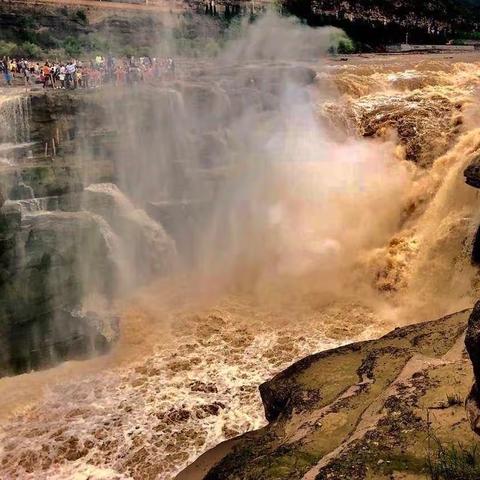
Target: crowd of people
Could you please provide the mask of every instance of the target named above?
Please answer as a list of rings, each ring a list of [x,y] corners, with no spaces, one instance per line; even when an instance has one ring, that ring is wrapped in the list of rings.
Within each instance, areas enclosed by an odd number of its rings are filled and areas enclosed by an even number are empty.
[[[88,62],[73,60],[65,62],[53,61],[40,62],[23,59],[13,59],[6,57],[0,60],[0,71],[7,85],[12,85],[14,78],[21,78],[26,87],[35,84],[42,84],[44,88],[62,89],[93,88],[101,86],[105,84],[128,85],[146,80],[157,79],[170,79],[175,77],[175,63],[173,58],[160,59],[148,57],[139,57],[117,58],[110,55],[106,57],[99,56]]]

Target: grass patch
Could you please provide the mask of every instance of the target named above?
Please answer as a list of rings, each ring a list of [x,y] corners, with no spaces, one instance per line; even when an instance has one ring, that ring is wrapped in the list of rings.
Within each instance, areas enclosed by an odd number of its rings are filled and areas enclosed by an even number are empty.
[[[427,472],[431,480],[476,480],[480,479],[480,450],[478,444],[470,445],[466,446],[461,444],[455,445],[448,445],[443,443],[434,437],[431,441],[427,461]]]

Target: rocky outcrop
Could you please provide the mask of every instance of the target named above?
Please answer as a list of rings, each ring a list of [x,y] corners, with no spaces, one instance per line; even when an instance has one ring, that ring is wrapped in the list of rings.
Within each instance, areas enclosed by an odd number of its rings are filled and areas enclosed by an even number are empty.
[[[104,351],[116,335],[104,336],[103,325],[97,320],[104,317],[108,331],[116,331],[114,314],[84,311],[84,304],[92,292],[102,297],[106,304],[123,291],[142,285],[153,277],[170,271],[176,258],[175,243],[160,224],[131,202],[115,184],[116,162],[123,146],[119,140],[121,133],[114,132],[114,120],[108,106],[133,95],[124,93],[81,90],[34,93],[24,101],[29,107],[19,110],[18,123],[28,135],[20,140],[29,146],[8,164],[0,165],[0,189],[8,199],[0,210],[0,375],[22,372],[34,368],[42,368],[67,358],[83,356],[96,351]],[[132,102],[143,100],[133,96]]]
[[[87,315],[82,318],[74,313],[81,307],[83,297],[91,290],[110,296],[109,284],[116,275],[116,267],[107,235],[99,226],[101,219],[88,212],[45,212],[29,215],[23,214],[21,205],[8,201],[0,211],[0,332],[1,344],[0,373],[19,372],[46,366],[59,360],[89,353],[95,350],[104,351],[109,342]]]
[[[480,301],[475,306],[469,319],[465,340],[465,345],[472,363],[474,374],[474,382],[469,395],[466,401],[466,407],[471,425],[473,431],[480,435]],[[480,188],[480,158],[475,158],[464,171],[465,180],[467,184],[475,188]],[[480,265],[480,226],[473,241],[472,254],[472,263],[476,265]]]
[[[470,311],[464,311],[436,321],[397,329],[381,339],[346,346],[305,358],[260,387],[266,415],[270,423],[264,429],[241,436],[234,443],[219,445],[219,454],[214,450],[199,460],[199,468],[189,467],[188,474],[177,478],[192,480],[200,477],[211,480],[256,479],[285,479],[298,480],[355,479],[425,478],[425,454],[432,424],[438,437],[466,441],[473,440],[474,435],[464,415],[463,400],[468,395],[471,366],[463,354],[463,334]]]
[[[478,189],[480,186],[480,158],[475,158],[464,171],[464,175],[466,184]],[[472,248],[472,254],[471,259],[473,264],[480,265],[480,227],[479,227],[474,238]]]
[[[477,158],[469,164],[469,166],[465,169],[464,174],[466,183],[471,186],[475,188],[480,188],[480,158]]]
[[[19,188],[20,192],[31,192],[17,201],[8,200],[0,210],[0,374],[16,373],[50,365],[64,359],[81,357],[96,352],[104,352],[116,337],[117,321],[114,315],[83,311],[83,300],[93,293],[109,302],[125,288],[130,288],[168,271],[175,261],[175,245],[160,224],[156,223],[142,210],[136,209],[122,192],[113,184],[90,185],[81,197],[66,195],[55,200],[29,198],[32,191],[24,185]]]
[[[480,435],[480,301],[475,306],[473,311],[469,319],[467,331],[466,333],[465,344],[473,366],[474,376],[474,383],[466,402],[466,406],[472,428],[476,433]]]

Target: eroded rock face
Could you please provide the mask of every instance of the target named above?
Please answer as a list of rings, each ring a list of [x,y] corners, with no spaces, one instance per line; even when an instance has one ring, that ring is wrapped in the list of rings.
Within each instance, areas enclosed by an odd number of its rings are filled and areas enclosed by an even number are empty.
[[[477,302],[469,319],[467,331],[466,333],[465,344],[473,366],[475,381],[471,391],[466,402],[466,407],[472,428],[476,433],[480,435],[480,393],[479,389],[480,383],[480,302]]]
[[[480,392],[479,388],[480,384],[480,301],[475,306],[473,311],[470,317],[466,334],[465,344],[473,366],[475,380],[470,393],[466,401],[466,408],[473,431],[480,435]],[[480,158],[476,158],[467,168],[464,172],[465,179],[467,184],[475,188],[480,188]],[[472,262],[477,265],[480,264],[480,227],[473,242],[472,255]]]
[[[82,318],[73,311],[78,309],[87,290],[99,292],[107,297],[111,297],[110,284],[118,273],[106,230],[99,227],[101,219],[89,212],[45,212],[25,216],[19,203],[7,202],[0,211],[0,324],[1,340],[0,373],[19,372],[42,367],[62,359],[82,356],[97,350],[106,351],[109,341],[87,315]]]
[[[444,39],[447,32],[454,28],[471,28],[478,20],[478,9],[471,3],[460,1],[447,0],[440,2],[419,2],[411,0],[401,0],[394,2],[375,2],[363,0],[335,2],[331,0],[316,0],[309,2],[303,1],[283,0],[283,7],[291,13],[307,20],[310,25],[332,25],[344,29],[350,36],[358,41],[377,47],[395,43],[404,42],[406,32],[410,33],[410,37],[414,43],[439,43],[439,39]]]
[[[464,173],[465,179],[466,184],[475,188],[480,188],[480,156],[471,162],[469,166],[465,169]],[[473,264],[480,265],[480,227],[479,227],[474,238],[472,248],[472,254],[471,259]]]
[[[152,276],[164,273],[171,267],[175,257],[175,245],[161,225],[155,222],[142,210],[136,209],[124,194],[113,184],[99,184],[88,187],[83,195],[73,194],[39,199],[29,198],[19,195],[20,199],[7,201],[0,210],[0,375],[22,372],[52,365],[64,359],[81,358],[96,352],[105,353],[118,335],[118,320],[114,314],[83,311],[84,300],[91,295],[100,296],[109,304],[121,290],[149,280]]]
[[[107,117],[102,94],[90,90],[32,93],[24,116],[17,122],[28,130],[28,138],[24,139],[32,156],[27,164],[14,157],[10,166],[2,165],[0,176],[0,211],[0,376],[49,366],[65,359],[82,357],[93,352],[104,352],[115,338],[117,320],[114,314],[103,311],[121,291],[149,281],[153,275],[165,274],[172,265],[175,254],[175,244],[162,228],[142,210],[136,208],[115,185],[102,183],[114,181],[114,166],[112,117]],[[105,325],[111,333],[107,336],[103,330]],[[95,296],[95,305],[90,301]]]

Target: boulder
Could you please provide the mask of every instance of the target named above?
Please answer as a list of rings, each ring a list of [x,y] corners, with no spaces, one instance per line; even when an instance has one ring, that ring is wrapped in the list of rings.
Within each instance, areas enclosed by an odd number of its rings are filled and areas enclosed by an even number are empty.
[[[83,359],[95,354],[103,354],[108,352],[119,336],[119,319],[116,315],[101,316],[94,312],[80,313],[74,310],[56,310],[54,316],[41,317],[36,321],[16,326],[16,328],[11,330],[8,339],[10,347],[10,355],[8,361],[9,373],[20,373],[52,366],[62,360]]]

